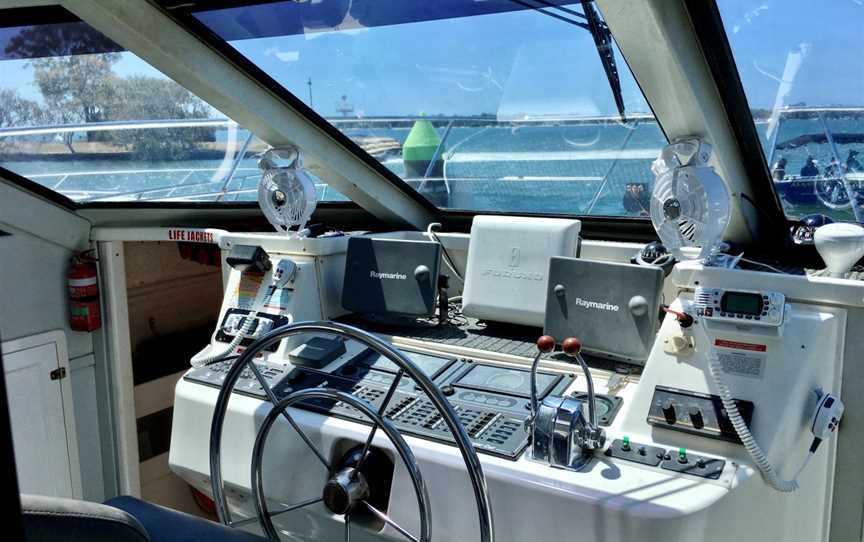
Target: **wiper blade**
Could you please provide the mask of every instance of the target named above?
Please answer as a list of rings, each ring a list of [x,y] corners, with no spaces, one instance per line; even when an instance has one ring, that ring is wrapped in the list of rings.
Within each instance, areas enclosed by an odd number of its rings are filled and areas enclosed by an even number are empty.
[[[519,4],[537,11],[546,15],[589,31],[592,35],[612,92],[614,100],[622,122],[627,122],[624,103],[619,74],[614,54],[611,32],[605,22],[600,19],[593,5],[593,0],[580,0],[584,13],[580,13],[576,11],[557,4],[548,0],[510,0],[511,2]],[[563,15],[544,10],[543,7],[554,9],[566,14],[584,19],[585,22],[575,20]]]
[[[602,63],[622,122],[627,122],[619,75],[615,59],[611,33],[606,23],[600,20],[593,6],[593,0],[581,0],[584,14]]]

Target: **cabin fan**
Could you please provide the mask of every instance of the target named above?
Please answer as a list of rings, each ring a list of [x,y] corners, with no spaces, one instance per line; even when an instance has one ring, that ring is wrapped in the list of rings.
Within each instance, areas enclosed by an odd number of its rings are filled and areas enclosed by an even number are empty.
[[[664,148],[660,156],[651,166],[656,178],[650,204],[650,215],[655,229],[662,242],[678,260],[684,259],[681,249],[685,247],[701,247],[699,259],[709,259],[712,254],[718,252],[721,246],[721,238],[729,221],[730,211],[729,193],[723,181],[707,163],[711,152],[711,146],[698,139],[691,138],[677,141]]]
[[[263,213],[276,230],[282,233],[289,233],[293,237],[305,237],[304,227],[315,209],[317,200],[313,177],[303,169],[300,153],[296,148],[269,148],[259,162],[259,167],[263,172],[258,189],[258,202]],[[291,233],[290,229],[296,226],[296,231]]]

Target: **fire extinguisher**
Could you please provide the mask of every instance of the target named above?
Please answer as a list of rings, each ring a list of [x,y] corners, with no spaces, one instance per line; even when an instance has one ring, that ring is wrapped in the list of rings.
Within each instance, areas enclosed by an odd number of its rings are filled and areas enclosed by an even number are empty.
[[[72,259],[67,275],[70,309],[70,326],[73,331],[91,332],[101,328],[101,319],[97,275],[96,259],[89,253],[93,251],[87,251],[76,254]]]

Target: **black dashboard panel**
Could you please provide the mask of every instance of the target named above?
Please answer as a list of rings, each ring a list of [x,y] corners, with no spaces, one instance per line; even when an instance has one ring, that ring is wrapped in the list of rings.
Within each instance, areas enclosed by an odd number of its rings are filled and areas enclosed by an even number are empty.
[[[530,394],[528,370],[476,363],[467,359],[458,359],[408,351],[404,351],[445,393],[478,451],[516,460],[528,444],[529,436],[524,424],[529,415]],[[368,401],[378,411],[399,369],[390,361],[369,352],[355,357],[330,373],[300,367],[290,368],[262,361],[254,362],[279,399],[295,391],[322,386],[343,390]],[[412,379],[403,376],[384,413],[399,429],[409,434],[438,441],[452,442],[452,438],[439,413]],[[300,407],[350,420],[372,423],[351,406],[331,401],[316,400],[299,403]],[[219,388],[231,366],[232,360],[189,371],[184,379]],[[538,375],[538,390],[541,398],[550,393],[561,394],[576,377],[540,371]],[[235,386],[235,393],[265,399],[264,391],[252,372],[246,368]]]

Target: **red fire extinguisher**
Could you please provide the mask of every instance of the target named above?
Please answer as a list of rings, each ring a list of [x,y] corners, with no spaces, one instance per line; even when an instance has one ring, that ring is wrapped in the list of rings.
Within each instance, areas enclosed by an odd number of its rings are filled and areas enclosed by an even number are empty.
[[[86,251],[73,256],[67,275],[70,307],[70,326],[73,331],[91,332],[101,328],[101,319],[97,278],[96,259],[89,253],[93,251]]]

